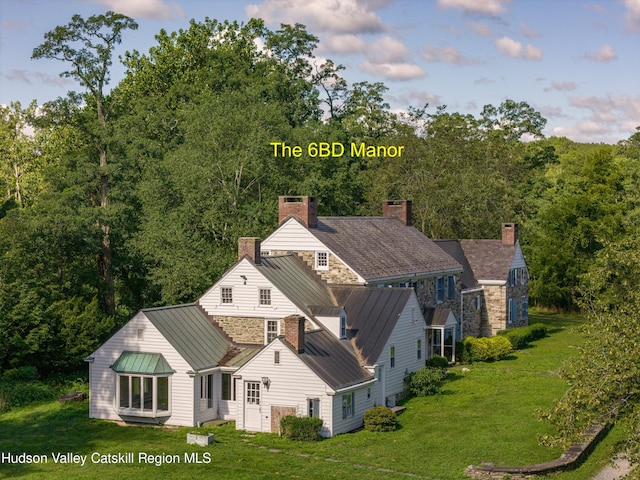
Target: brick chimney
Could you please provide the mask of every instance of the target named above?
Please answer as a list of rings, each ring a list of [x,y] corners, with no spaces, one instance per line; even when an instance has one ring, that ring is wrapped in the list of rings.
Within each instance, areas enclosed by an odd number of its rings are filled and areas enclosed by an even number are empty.
[[[383,209],[383,217],[396,217],[406,225],[411,227],[412,223],[412,202],[409,200],[385,200],[382,205]]]
[[[304,352],[305,318],[299,315],[292,315],[284,318],[284,331],[285,339],[293,348],[298,353]]]
[[[514,223],[503,223],[502,226],[502,245],[515,245],[518,240],[518,224]]]
[[[240,260],[244,257],[248,257],[251,262],[257,265],[261,264],[261,239],[256,237],[242,237],[238,239],[238,260]]]
[[[316,198],[308,196],[279,196],[279,224],[282,224],[285,219],[292,215],[298,218],[303,224],[309,228],[316,228],[318,213]]]

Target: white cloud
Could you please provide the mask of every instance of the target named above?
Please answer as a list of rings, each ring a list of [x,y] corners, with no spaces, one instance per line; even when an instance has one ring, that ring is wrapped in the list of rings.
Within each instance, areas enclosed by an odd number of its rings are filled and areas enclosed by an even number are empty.
[[[474,32],[478,35],[483,37],[487,37],[491,36],[493,32],[492,32],[491,28],[487,25],[479,22],[471,22],[467,23],[467,25],[472,28]]]
[[[332,54],[343,55],[359,54],[364,53],[369,49],[368,45],[362,39],[355,35],[351,34],[344,34],[342,35],[330,35],[325,39],[323,39],[318,48],[318,51],[322,53],[325,52]]]
[[[545,92],[552,91],[572,91],[576,89],[577,87],[576,83],[571,81],[572,82],[559,82],[553,81],[550,86],[545,88],[544,90]]]
[[[590,111],[589,117],[575,125],[575,131],[570,138],[579,141],[586,141],[593,142],[597,141],[614,142],[623,137],[627,137],[635,132],[635,128],[640,122],[640,96],[619,95],[615,96],[598,97],[590,96],[570,97],[569,102],[573,107]]]
[[[38,84],[55,87],[61,87],[75,84],[75,82],[69,78],[38,71],[33,72],[31,71],[15,69],[2,73],[2,76],[11,81],[23,83],[29,85]]]
[[[259,4],[251,4],[244,8],[247,16],[263,18],[268,25],[280,25],[280,23],[304,23],[310,32],[328,32],[345,34],[364,33],[379,33],[385,30],[384,21],[375,13],[393,0],[364,1],[360,0],[265,0]]]
[[[626,17],[627,27],[628,30],[633,33],[640,31],[640,0],[625,0],[625,5],[627,9]]]
[[[453,47],[444,47],[440,48],[429,45],[424,48],[421,54],[422,58],[430,62],[439,62],[450,63],[458,65],[469,65],[482,63],[480,61],[463,55],[458,50]]]
[[[540,32],[530,27],[524,23],[520,23],[520,28],[524,37],[529,38],[536,38],[540,36]]]
[[[422,68],[417,65],[409,63],[374,63],[368,60],[367,60],[357,66],[364,72],[372,74],[386,78],[390,80],[410,80],[425,77],[426,73]]]
[[[596,52],[589,52],[585,54],[585,57],[594,61],[601,62],[609,62],[617,59],[617,55],[614,50],[610,45],[605,44]]]
[[[528,60],[541,60],[543,56],[543,51],[539,48],[529,45],[523,46],[522,43],[505,36],[495,41],[496,48],[503,54],[511,58],[520,58]]]
[[[173,2],[169,5],[163,0],[92,0],[94,3],[103,5],[116,12],[135,18],[148,18],[156,20],[169,20],[178,17],[185,17],[184,12],[178,3]]]
[[[486,15],[497,16],[506,11],[505,5],[511,3],[511,0],[438,0],[438,5],[442,8],[456,8],[461,9],[466,13],[472,13]]]
[[[2,29],[9,30],[24,31],[25,27],[23,22],[15,22],[6,20],[1,22]]]
[[[403,43],[398,40],[388,36],[384,36],[371,43],[368,49],[368,58],[374,63],[397,63],[405,61],[410,57],[410,53]]]

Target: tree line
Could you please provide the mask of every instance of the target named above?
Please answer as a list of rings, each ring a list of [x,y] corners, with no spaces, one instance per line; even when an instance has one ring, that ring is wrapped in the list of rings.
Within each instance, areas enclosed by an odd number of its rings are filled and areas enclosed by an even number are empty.
[[[69,24],[46,33],[44,42],[33,50],[34,59],[61,60],[62,74],[78,81],[81,90],[37,108],[37,102],[0,107],[0,371],[32,364],[45,374],[83,369],[82,359],[141,308],[195,301],[234,261],[238,236],[266,236],[276,227],[278,195],[316,195],[321,215],[378,215],[384,198],[412,199],[415,226],[431,238],[499,238],[501,222],[518,222],[531,276],[531,304],[563,310],[590,309],[600,318],[622,309],[635,316],[636,297],[625,292],[635,287],[637,223],[640,201],[640,131],[615,145],[577,143],[564,138],[543,138],[545,119],[524,101],[506,100],[499,106],[486,105],[478,117],[449,111],[446,106],[409,106],[405,114],[393,115],[385,99],[386,85],[376,82],[346,83],[343,66],[313,56],[318,39],[299,23],[270,30],[257,18],[244,23],[205,19],[177,32],[159,31],[155,45],[146,53],[131,51],[123,56],[127,75],[106,94],[113,49],[137,23],[111,11],[85,19],[75,15]],[[304,150],[300,156],[274,156],[272,141],[301,146],[314,142],[405,146],[402,155],[390,157],[344,155],[319,158]]]

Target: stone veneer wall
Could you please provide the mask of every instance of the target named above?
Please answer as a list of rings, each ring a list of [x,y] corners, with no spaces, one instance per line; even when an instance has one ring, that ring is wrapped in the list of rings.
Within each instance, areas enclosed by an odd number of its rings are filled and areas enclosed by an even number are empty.
[[[326,270],[315,270],[315,251],[296,251],[295,253],[313,270],[325,281],[330,284],[359,285],[358,278],[356,274],[352,271],[342,262],[336,257],[333,254],[329,253],[328,265],[330,267]],[[271,255],[280,255],[292,252],[278,251],[272,251]]]
[[[487,324],[486,319],[486,311],[483,305],[480,309],[476,309],[476,298],[479,294],[483,299],[482,303],[484,306],[484,295],[482,291],[465,294],[463,297],[463,315],[462,336],[464,337],[471,336],[478,337],[482,335],[483,328]]]
[[[242,344],[263,344],[265,332],[265,319],[256,317],[239,317],[217,316],[211,316],[211,319],[217,323],[218,325],[234,342]]]
[[[503,330],[507,328],[507,309],[506,286],[489,285],[484,287],[484,302],[483,309],[487,319],[486,330],[481,332],[481,336],[491,336],[496,334],[498,330]]]

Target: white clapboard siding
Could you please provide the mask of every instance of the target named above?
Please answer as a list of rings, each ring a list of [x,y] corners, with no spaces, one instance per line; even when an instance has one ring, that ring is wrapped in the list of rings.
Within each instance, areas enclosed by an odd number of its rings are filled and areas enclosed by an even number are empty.
[[[295,407],[298,416],[308,416],[308,398],[318,398],[320,402],[320,417],[324,422],[322,434],[326,436],[334,435],[332,423],[332,397],[328,394],[331,390],[311,369],[302,362],[294,352],[278,338],[272,342],[245,365],[235,372],[243,378],[237,382],[236,401],[237,410],[236,417],[236,428],[246,430],[244,415],[245,401],[244,385],[246,381],[255,382],[260,382],[261,388],[260,408],[261,422],[259,431],[271,432],[271,406],[284,406]],[[274,353],[277,349],[280,353],[280,364],[274,364]],[[265,388],[262,382],[262,377],[269,377],[269,387]]]
[[[278,228],[271,235],[261,242],[261,250],[266,251],[329,251],[327,247],[319,240],[304,226],[294,219],[289,219]]]
[[[170,401],[171,415],[165,424],[172,425],[190,426],[194,425],[194,381],[185,373],[191,369],[186,362],[145,316],[143,312],[141,311],[92,354],[94,359],[90,366],[90,417],[111,420],[119,420],[123,419],[118,415],[115,400],[117,375],[110,368],[124,351],[151,353],[161,353],[175,372],[171,377],[170,384]],[[142,329],[142,340],[138,339],[138,331]]]
[[[397,323],[376,363],[384,366],[385,389],[384,398],[401,393],[405,389],[404,380],[407,372],[413,372],[425,364],[426,347],[425,342],[425,322],[415,294],[412,294],[407,302],[398,319]],[[390,347],[395,346],[395,366],[391,369],[390,362]],[[421,359],[417,359],[417,342],[420,338],[422,345]]]
[[[375,384],[370,384],[365,386],[348,390],[343,392],[336,393],[333,398],[333,410],[332,414],[333,418],[334,431],[333,435],[349,432],[361,427],[363,424],[363,417],[365,412],[375,406],[375,400],[376,396],[375,389]],[[351,395],[351,392],[355,392],[355,407],[353,416],[349,416],[343,419],[343,395]]]
[[[268,281],[248,259],[244,259],[225,273],[221,279],[200,298],[199,303],[209,315],[237,317],[283,318],[290,315],[299,314],[310,320],[312,320]],[[259,305],[259,289],[271,288],[271,305]],[[222,304],[221,299],[221,287],[232,287],[233,304]]]

